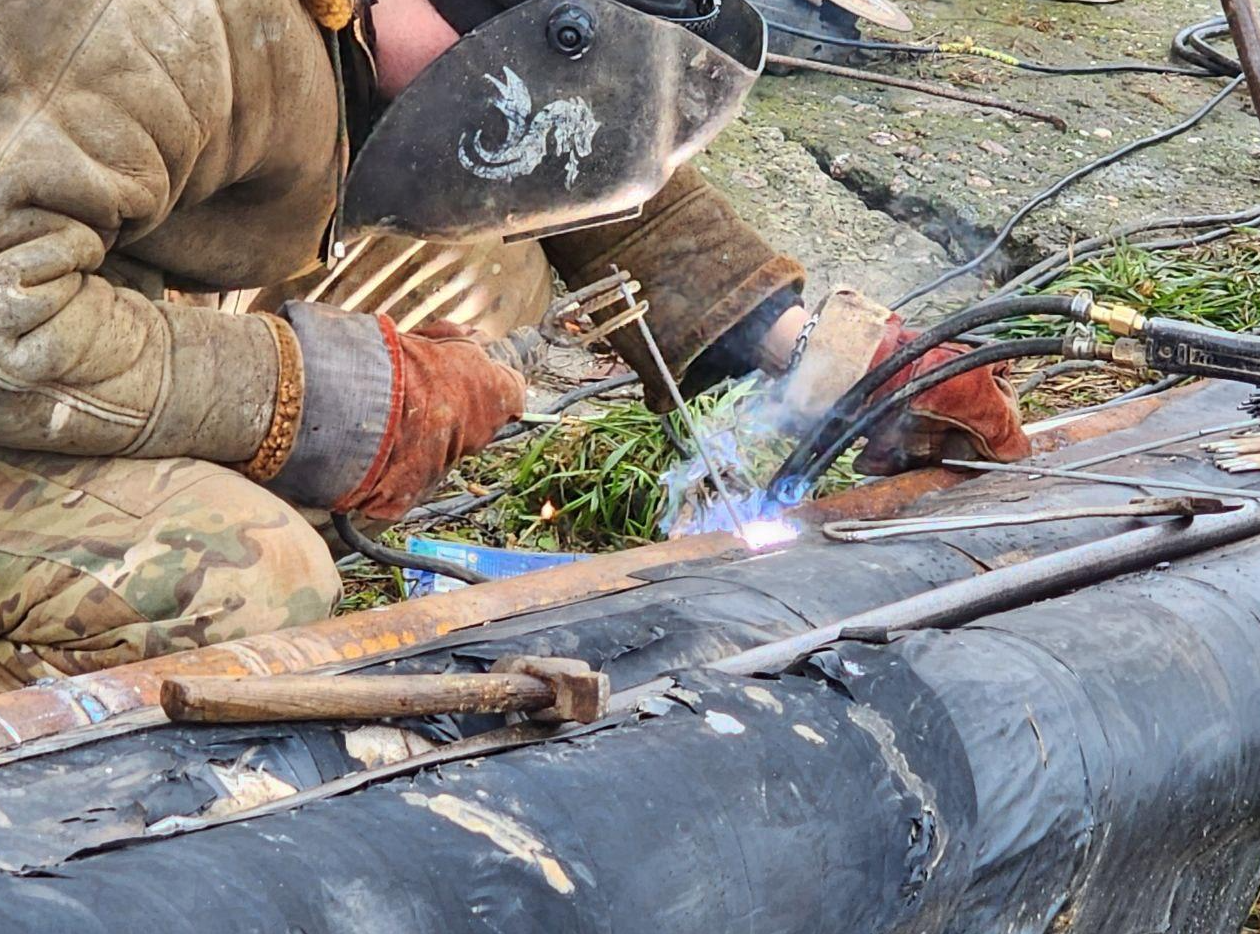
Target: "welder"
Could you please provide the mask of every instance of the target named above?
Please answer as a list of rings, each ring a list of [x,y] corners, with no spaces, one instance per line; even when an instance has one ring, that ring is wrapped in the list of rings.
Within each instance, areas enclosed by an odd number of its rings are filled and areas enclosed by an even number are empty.
[[[706,87],[727,55],[714,38],[712,65],[689,84],[585,114],[582,104],[610,99],[621,82],[602,68],[573,94],[544,56],[576,62],[615,52],[637,74],[670,76],[700,59],[652,60],[660,48],[686,49],[744,0],[670,2],[429,0],[11,0],[0,7],[0,39],[6,51],[0,105],[0,689],[321,619],[334,608],[341,586],[327,547],[297,506],[395,519],[524,408],[523,377],[486,354],[486,343],[539,316],[551,295],[549,261],[572,288],[604,275],[613,261],[634,272],[651,304],[650,323],[676,376],[691,394],[727,375],[786,366],[803,325],[802,270],[745,224],[686,161],[729,119],[747,86]],[[410,295],[384,315],[345,312],[331,287],[319,301],[303,301],[334,259],[365,244],[342,218],[361,202],[346,174],[369,192],[404,183],[436,205],[495,206],[502,222],[456,220],[438,259],[386,221],[361,254],[422,284],[428,268],[445,302],[425,321]],[[990,458],[1017,458],[1028,450],[1003,376],[988,369],[947,384],[891,421],[873,442],[868,469],[898,469],[931,460],[956,441]],[[905,339],[898,319],[852,295],[813,332],[801,367],[853,379]],[[401,119],[395,106],[434,109],[426,139],[450,131],[448,160],[357,165]],[[468,61],[475,38],[506,16],[541,16],[547,30],[504,30],[499,61]],[[650,406],[669,406],[660,379],[626,331],[613,343],[642,374]],[[624,130],[646,113],[680,115],[653,151]],[[578,46],[595,14],[637,17],[630,31],[606,32],[590,50]],[[579,193],[589,181],[617,211],[590,210]],[[504,119],[523,133],[506,142],[487,128]],[[246,314],[239,295],[263,288]],[[466,75],[439,88],[433,74]]]

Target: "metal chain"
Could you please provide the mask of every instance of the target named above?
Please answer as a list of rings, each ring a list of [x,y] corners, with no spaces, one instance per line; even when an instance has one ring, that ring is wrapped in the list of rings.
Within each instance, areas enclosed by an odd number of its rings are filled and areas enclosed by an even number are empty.
[[[825,304],[821,301],[815,308],[797,336],[788,364],[786,372],[790,374],[798,368],[807,349],[812,334],[820,322]]]

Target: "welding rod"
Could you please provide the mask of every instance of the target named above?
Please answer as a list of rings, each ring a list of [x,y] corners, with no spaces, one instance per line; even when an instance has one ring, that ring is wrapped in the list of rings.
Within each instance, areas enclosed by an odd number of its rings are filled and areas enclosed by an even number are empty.
[[[1169,445],[1193,440],[1210,435],[1260,426],[1260,419],[1252,418],[1182,433],[1131,446],[1114,452],[1098,455],[1061,465],[1059,469],[1072,470],[1080,470],[1101,463],[1133,455],[1150,452]],[[1230,442],[1213,442],[1209,444],[1225,444]]]
[[[1024,464],[1005,464],[992,462],[946,459],[941,462],[944,466],[987,472],[995,472],[1022,475],[1031,479],[1045,476],[1107,484],[1173,490],[1211,496],[1221,496],[1260,500],[1260,492],[1250,490],[1174,481],[1167,481],[1146,477],[1129,477],[1047,467],[1040,467]]]
[[[710,477],[739,537],[745,538],[745,530],[728,489],[709,453],[676,382],[646,321],[641,315],[635,322],[651,356],[700,455]],[[637,304],[626,283],[622,281],[621,288],[626,301],[631,308]],[[620,273],[614,265],[614,272]]]

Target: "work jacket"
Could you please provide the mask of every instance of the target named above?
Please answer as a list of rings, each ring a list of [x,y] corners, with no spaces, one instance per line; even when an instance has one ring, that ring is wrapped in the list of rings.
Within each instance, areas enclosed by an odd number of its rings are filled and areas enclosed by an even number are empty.
[[[224,291],[272,285],[312,267],[335,207],[339,172],[345,167],[338,127],[338,92],[326,38],[299,0],[7,0],[0,7],[4,75],[0,93],[0,446],[80,455],[191,456],[224,462],[248,462],[274,425],[278,386],[302,384],[285,378],[285,367],[298,366],[283,320],[268,314],[235,315],[162,300],[169,290]],[[707,250],[727,257],[713,262],[691,250],[667,251],[669,268],[686,283],[675,303],[687,321],[662,327],[668,358],[679,368],[765,296],[799,275],[799,268],[756,241],[757,249],[733,249],[709,229]],[[603,271],[603,254],[637,229],[603,231],[595,241],[568,240],[569,267]],[[694,301],[697,262],[712,282],[714,318]],[[709,203],[688,188],[684,213]],[[730,209],[702,209],[706,226]],[[666,234],[677,235],[677,212],[671,204]]]

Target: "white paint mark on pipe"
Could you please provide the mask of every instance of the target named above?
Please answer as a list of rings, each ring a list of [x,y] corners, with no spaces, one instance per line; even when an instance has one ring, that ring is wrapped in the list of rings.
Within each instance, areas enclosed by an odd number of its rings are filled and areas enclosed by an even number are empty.
[[[430,797],[419,793],[409,792],[401,795],[408,804],[426,808],[469,832],[484,836],[507,855],[538,868],[549,885],[561,894],[568,895],[575,891],[575,887],[558,860],[550,854],[548,847],[527,828],[512,818],[477,803],[467,801],[446,793]]]
[[[806,724],[795,724],[793,727],[793,732],[812,743],[821,746],[826,745],[826,739]]]
[[[739,720],[728,714],[711,710],[705,713],[706,724],[717,733],[724,735],[739,735],[745,732],[746,728]]]
[[[772,710],[777,714],[782,714],[784,710],[782,703],[769,691],[763,687],[755,686],[749,686],[744,688],[744,693],[752,700],[759,705]]]

